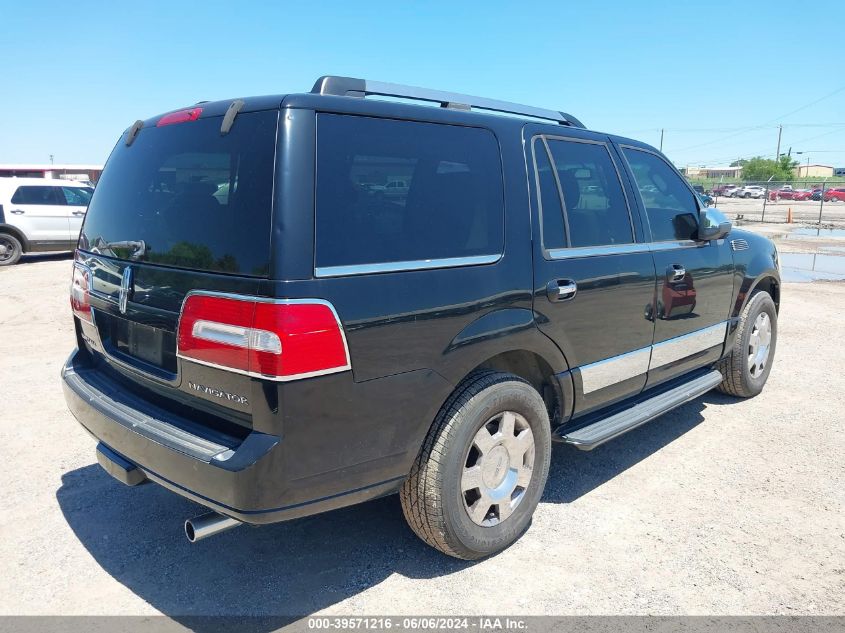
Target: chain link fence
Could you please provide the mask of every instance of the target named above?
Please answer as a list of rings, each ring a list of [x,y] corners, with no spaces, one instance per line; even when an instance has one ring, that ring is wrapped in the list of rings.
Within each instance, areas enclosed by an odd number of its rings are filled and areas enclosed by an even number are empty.
[[[773,181],[733,183],[698,183],[712,199],[711,206],[716,206],[732,219],[761,222],[815,224],[845,227],[845,179],[829,179],[816,181]]]

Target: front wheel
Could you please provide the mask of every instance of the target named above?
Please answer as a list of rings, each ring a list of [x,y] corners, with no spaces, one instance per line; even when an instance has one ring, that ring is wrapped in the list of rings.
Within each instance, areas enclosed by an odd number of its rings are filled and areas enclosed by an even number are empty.
[[[768,293],[759,291],[752,295],[741,315],[733,348],[730,354],[720,361],[718,368],[723,376],[723,381],[717,388],[724,393],[740,397],[753,397],[761,392],[768,378],[775,351],[777,339],[777,314],[774,302]]]
[[[23,249],[19,240],[12,235],[5,233],[0,233],[0,266],[12,265],[18,262],[22,254]]]
[[[400,494],[401,505],[407,522],[417,535],[429,545],[451,556],[469,560],[481,558],[505,549],[527,528],[544,488],[548,473],[551,451],[550,423],[548,413],[540,395],[530,384],[511,374],[489,371],[471,375],[456,390],[440,411],[429,432]]]

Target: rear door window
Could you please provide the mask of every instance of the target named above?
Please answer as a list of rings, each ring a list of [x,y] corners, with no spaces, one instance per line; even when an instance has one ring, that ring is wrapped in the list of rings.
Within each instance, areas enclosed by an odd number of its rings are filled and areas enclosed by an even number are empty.
[[[699,208],[692,191],[681,178],[662,158],[650,152],[631,148],[624,148],[624,153],[639,189],[648,218],[653,241],[683,241],[693,239],[698,229],[698,214]]]
[[[566,226],[569,232],[568,246],[573,247],[603,246],[633,243],[633,232],[630,214],[618,172],[607,147],[604,143],[585,142],[548,138],[547,140],[563,197]]]
[[[22,186],[17,189],[10,201],[15,204],[42,205],[64,205],[65,201],[60,188],[56,186]]]
[[[110,157],[91,199],[80,240],[81,248],[111,256],[177,267],[258,276],[269,275],[270,240],[276,130],[278,110],[239,114],[229,134],[220,134],[221,116],[159,127],[144,126],[131,147],[120,141]]]
[[[537,183],[540,194],[541,232],[542,243],[545,249],[563,248],[568,246],[567,234],[563,215],[563,211],[556,178],[545,143],[542,138],[536,137],[533,142]]]
[[[415,263],[415,267],[438,266],[440,259],[473,258],[464,264],[495,260],[502,252],[504,216],[502,171],[498,144],[492,132],[483,129],[345,115],[320,114],[318,118],[316,196],[316,265],[318,269],[383,264]]]

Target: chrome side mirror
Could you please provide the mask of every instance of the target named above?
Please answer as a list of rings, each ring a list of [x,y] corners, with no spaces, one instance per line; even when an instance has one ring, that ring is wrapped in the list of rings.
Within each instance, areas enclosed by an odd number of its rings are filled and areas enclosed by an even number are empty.
[[[707,241],[721,239],[728,235],[732,228],[732,223],[719,211],[714,208],[712,209],[700,209],[699,216],[698,241]]]

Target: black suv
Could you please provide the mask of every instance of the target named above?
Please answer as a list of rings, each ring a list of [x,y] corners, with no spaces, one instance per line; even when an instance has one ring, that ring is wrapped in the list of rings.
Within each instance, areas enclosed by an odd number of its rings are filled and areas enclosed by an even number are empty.
[[[588,450],[716,387],[736,396],[757,395],[767,380],[775,348],[780,284],[777,253],[770,240],[734,229],[716,210],[702,208],[692,188],[660,152],[639,142],[589,130],[569,114],[467,96],[342,77],[322,77],[310,93],[209,102],[135,123],[118,141],[91,201],[75,257],[71,297],[78,346],[62,370],[64,392],[72,413],[96,438],[99,464],[130,486],[151,480],[214,510],[185,524],[192,541],[244,523],[262,524],[308,515],[398,492],[408,523],[425,542],[452,556],[474,560],[507,547],[528,525],[546,484],[553,440]]]

